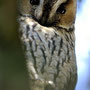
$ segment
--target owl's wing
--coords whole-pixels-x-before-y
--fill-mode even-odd
[[[74,87],[76,82],[76,78],[73,80],[72,81],[73,77],[76,77],[76,64],[74,54],[73,39],[71,42],[71,37],[68,35],[70,34],[74,35],[72,33],[68,33],[68,32],[64,34],[64,31],[62,35],[55,30],[55,28],[45,27],[41,25],[32,19],[28,17],[22,17],[19,19],[20,25],[20,30],[19,28],[21,40],[23,44],[27,61],[27,65],[29,73],[30,79],[32,80],[31,82],[32,88],[31,90],[55,90],[56,87],[62,90],[64,89],[62,88],[66,88],[65,90],[67,89],[67,87],[68,85],[68,88],[72,88]],[[45,86],[48,86],[46,85],[51,85],[51,86],[49,89],[44,89]],[[72,86],[68,83],[71,83],[74,82],[73,86]],[[56,86],[55,88],[56,82],[58,86]],[[67,42],[65,40],[66,38]],[[52,87],[54,88],[52,89],[51,87]],[[67,61],[70,60],[72,61]],[[71,78],[72,76],[72,80]],[[41,89],[42,87],[43,89]],[[69,89],[67,90],[71,90]],[[36,89],[37,88],[39,89]]]

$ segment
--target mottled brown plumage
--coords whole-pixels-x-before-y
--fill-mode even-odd
[[[19,19],[20,29],[19,27],[20,35],[21,39],[23,47],[24,47],[27,64],[28,72],[29,70],[30,82],[30,90],[75,90],[75,87],[77,79],[77,70],[75,52],[75,43],[74,26],[76,10],[76,0],[29,0],[20,0],[19,5],[20,5],[19,10],[20,15]]]

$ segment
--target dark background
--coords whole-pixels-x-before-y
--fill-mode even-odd
[[[17,14],[17,9],[16,0],[0,0],[0,90],[29,90],[28,87],[29,89],[28,77],[25,60],[24,57],[21,47],[20,42],[18,35],[18,31]]]
[[[26,67],[26,64],[23,53],[20,42],[18,35],[18,31],[17,14],[17,9],[16,9],[17,7],[16,0],[0,0],[0,90],[29,90],[29,86],[28,75]],[[81,9],[82,4],[82,0],[77,0],[79,1],[78,5],[78,9]]]

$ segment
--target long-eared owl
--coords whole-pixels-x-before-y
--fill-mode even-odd
[[[74,27],[76,12],[76,0],[18,0],[18,4],[19,16],[18,20],[19,22],[19,33],[22,43],[25,54],[27,65],[28,70],[30,79],[30,90],[75,90],[75,87],[77,79],[77,69],[75,53],[75,37],[74,32],[75,28]]]

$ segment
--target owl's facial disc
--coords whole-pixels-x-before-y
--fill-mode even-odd
[[[58,26],[62,26],[66,27],[72,25],[72,22],[73,24],[75,17],[76,9],[75,5],[76,6],[75,0],[30,0],[31,10],[30,14],[32,14],[32,15],[36,21],[38,21],[41,25],[48,26],[55,26],[53,25]]]
[[[57,19],[55,18],[59,18],[57,17],[59,16],[55,17],[57,13],[60,14],[60,13],[63,14],[66,12],[64,6],[63,8],[63,4],[60,8],[60,4],[64,1],[64,2],[67,0],[60,0],[62,1],[56,0],[30,0],[30,5],[32,6],[33,14],[32,15],[35,19],[36,20],[41,24],[45,26],[50,26],[54,24],[55,24],[55,23]]]

